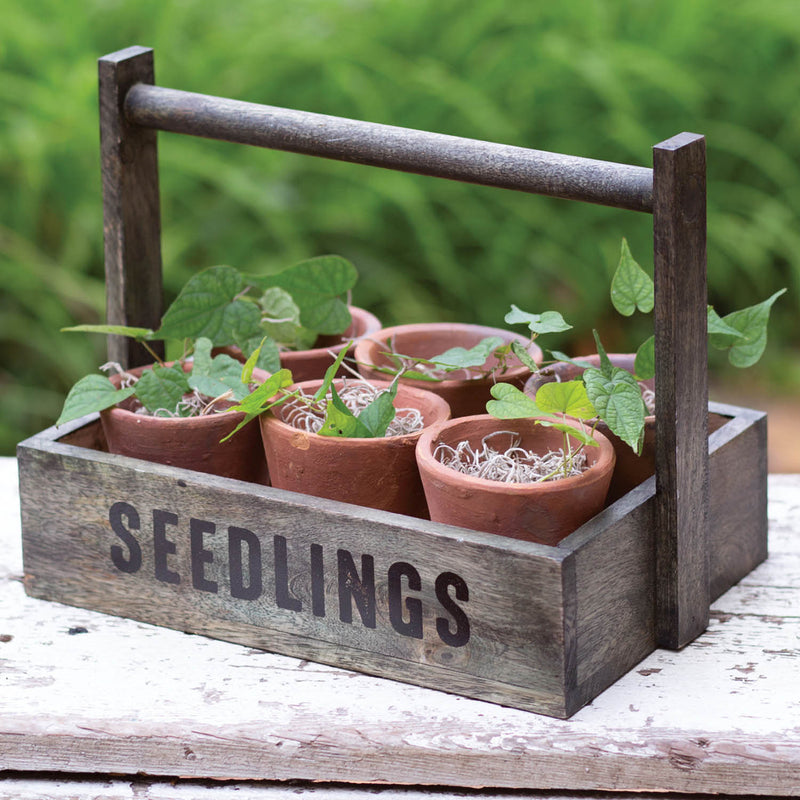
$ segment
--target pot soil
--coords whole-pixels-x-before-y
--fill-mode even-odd
[[[296,428],[282,419],[292,414],[288,406],[280,406],[260,416],[261,433],[272,484],[278,488],[427,519],[425,498],[415,461],[415,446],[424,428],[416,433],[378,438],[344,438],[324,436]],[[446,402],[436,394],[413,387],[400,385],[394,403],[396,408],[417,408],[421,413],[425,427],[449,418],[450,412]],[[307,394],[313,394],[321,384],[320,380],[299,382],[294,388],[301,388]],[[391,383],[384,381],[369,381],[376,388],[387,389]],[[344,383],[341,379],[336,382],[337,392]]]
[[[585,447],[588,467],[578,476],[534,483],[505,483],[463,474],[442,464],[433,454],[441,443],[456,448],[461,441],[467,441],[473,449],[479,449],[485,437],[501,431],[512,431],[519,436],[521,447],[539,453],[560,449],[563,441],[562,433],[534,423],[532,419],[500,420],[488,415],[474,415],[438,424],[423,432],[417,446],[417,461],[432,520],[553,546],[603,509],[615,461],[614,450],[609,440],[601,434],[595,435],[600,447]]]
[[[255,423],[246,426],[223,444],[220,440],[233,430],[245,416],[239,412],[222,412],[193,417],[158,417],[135,413],[134,409],[138,404],[133,397],[120,404],[100,412],[100,417],[109,452],[144,460],[250,482],[268,484],[268,474],[258,427]],[[268,373],[257,369],[253,373],[253,383],[261,383],[269,377]],[[126,371],[138,377],[147,367],[138,367]],[[109,379],[119,389],[121,375],[112,375]],[[190,365],[184,364],[184,370],[188,371]]]
[[[641,454],[637,455],[629,446],[612,433],[604,422],[599,422],[597,429],[611,441],[616,454],[616,464],[608,494],[607,504],[611,504],[653,475],[655,471],[655,415],[648,415],[645,419],[644,441]],[[525,384],[524,392],[535,399],[536,391],[543,383],[555,380],[567,381],[579,378],[584,370],[573,364],[562,362],[547,367],[538,374],[531,376]],[[613,353],[608,356],[613,365],[634,374],[635,354],[625,354]],[[726,423],[725,418],[715,414],[709,414],[709,434]],[[578,361],[585,361],[598,368],[600,360],[598,353],[574,358]],[[654,381],[650,379],[642,382],[645,388],[651,392],[655,392]]]
[[[525,344],[530,341],[525,337],[502,329],[460,323],[420,323],[385,328],[356,343],[355,357],[360,373],[369,380],[385,379],[387,373],[382,373],[374,367],[394,367],[391,359],[382,353],[390,349],[401,355],[428,359],[456,346],[470,349],[488,336],[499,336],[507,343],[515,340]],[[512,355],[509,359],[509,368],[501,374],[479,378],[456,377],[461,373],[453,373],[453,377],[437,382],[403,378],[401,384],[428,390],[444,398],[450,406],[453,418],[457,417],[485,413],[492,385],[497,382],[513,383],[521,389],[531,372]],[[537,344],[530,344],[528,351],[538,365],[544,356]],[[487,363],[487,369],[496,366],[497,361],[492,357]]]

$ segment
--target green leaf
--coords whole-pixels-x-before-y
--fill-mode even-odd
[[[744,338],[743,334],[723,321],[712,306],[707,306],[707,329],[710,343],[720,349],[726,349]]]
[[[211,356],[212,345],[211,340],[201,336],[196,342],[193,353],[192,371],[192,375],[197,376],[206,375],[210,374],[212,363],[212,354]]]
[[[597,412],[590,400],[583,381],[579,380],[545,383],[536,390],[536,403],[542,411],[552,414],[564,414],[568,416],[583,420],[591,419],[597,416]]]
[[[527,395],[514,385],[506,383],[497,383],[491,387],[491,394],[494,399],[487,402],[486,408],[488,413],[498,419],[514,419],[547,416],[545,412],[538,406],[534,399]]]
[[[614,368],[602,344],[597,331],[593,329],[593,334],[597,349],[600,362],[600,370],[607,379],[612,379]]]
[[[80,325],[62,328],[61,332],[86,332],[110,335],[117,335],[126,336],[138,340],[149,340],[154,338],[154,331],[147,328],[132,327],[117,325],[98,324],[92,325],[88,324]]]
[[[526,344],[517,340],[513,340],[510,344],[511,350],[521,363],[532,372],[534,373],[539,370],[539,366],[530,354],[528,350],[529,345]]]
[[[158,338],[177,339],[207,337],[217,346],[228,346],[239,340],[257,336],[260,331],[260,311],[256,304],[242,296],[248,286],[242,274],[231,266],[216,266],[204,270],[190,278],[163,317],[161,327],[155,334]]]
[[[580,429],[565,423],[558,423],[547,420],[537,420],[537,423],[545,427],[550,427],[560,431],[574,438],[581,444],[591,446],[599,446],[597,440],[592,436],[591,432]]]
[[[504,319],[507,324],[527,324],[529,329],[533,332],[537,334],[560,332],[568,330],[573,327],[565,322],[561,314],[555,311],[546,311],[541,314],[537,314],[525,312],[519,309],[516,305],[512,304],[511,311],[507,313]]]
[[[101,411],[123,401],[134,394],[135,386],[117,390],[107,377],[97,374],[93,374],[84,377],[71,388],[65,400],[61,414],[56,422],[57,426],[86,415],[92,413]]]
[[[351,323],[351,317],[346,303],[342,298],[356,283],[358,276],[356,269],[346,258],[334,255],[324,255],[301,262],[274,275],[252,278],[252,282],[261,288],[278,287],[287,291],[300,311],[300,321],[303,326],[316,332],[326,334],[341,334]]]
[[[240,401],[250,393],[250,389],[242,380],[243,367],[240,362],[226,354],[220,354],[207,362],[202,361],[199,366],[195,360],[192,372],[188,379],[189,386],[207,397],[214,398],[230,392],[235,400]]]
[[[326,414],[324,422],[318,431],[319,435],[343,438],[373,438],[370,432],[365,426],[347,407],[336,392],[335,386],[331,384],[330,391],[331,397],[326,407]]]
[[[655,374],[655,352],[654,348],[655,338],[651,335],[639,348],[635,356],[634,365],[634,371],[638,380],[644,381],[653,378]]]
[[[431,357],[429,361],[438,367],[451,371],[483,366],[486,361],[497,348],[503,345],[504,340],[498,336],[491,336],[483,339],[472,348],[454,347],[439,355]]]
[[[634,376],[625,370],[617,367],[612,367],[607,375],[603,370],[593,368],[585,370],[583,376],[589,398],[597,411],[598,415],[618,437],[632,447],[636,452],[640,452],[643,435],[646,410],[641,394],[640,388]]]
[[[617,311],[625,316],[631,316],[638,309],[646,314],[653,310],[654,303],[654,286],[651,278],[632,257],[628,245],[627,240],[623,237],[620,259],[611,284],[611,301]]]
[[[144,370],[135,386],[135,393],[138,400],[152,413],[156,414],[162,409],[173,413],[182,398],[190,389],[187,377],[180,364],[176,363],[169,367],[163,367],[157,364],[151,369]]]
[[[281,390],[291,385],[293,381],[291,372],[286,369],[281,369],[273,374],[262,384],[245,397],[235,406],[230,409],[231,412],[243,412],[246,417],[225,437],[220,441],[225,442],[256,417],[273,407],[282,403],[293,395],[289,394],[280,394]]]
[[[752,366],[759,360],[765,349],[767,340],[767,329],[771,307],[777,298],[785,293],[786,289],[782,289],[760,303],[731,313],[722,318],[723,323],[741,334],[742,340],[735,339],[727,334],[711,334],[710,339],[712,346],[719,349],[729,349],[728,358],[732,365],[741,368]]]
[[[298,340],[302,338],[306,343],[309,333],[300,323],[300,310],[288,292],[278,287],[273,287],[266,290],[259,301],[262,313],[261,328],[272,339],[290,348],[295,348]],[[316,338],[316,333],[311,332],[312,337]]]
[[[589,368],[593,366],[590,362],[584,361],[576,360],[557,350],[549,351],[551,355],[556,361],[561,362],[568,363],[583,369]]]
[[[262,335],[244,340],[237,340],[236,343],[248,361],[255,356],[256,359],[253,366],[257,367],[271,373],[277,372],[281,368],[280,363],[280,351],[276,342],[270,338]]]
[[[316,402],[324,398],[332,387],[335,378],[341,364],[346,356],[352,341],[340,351],[333,363],[326,370],[322,383],[313,396],[313,401]]]
[[[370,436],[375,438],[384,437],[389,426],[396,416],[396,410],[393,403],[397,393],[398,385],[395,380],[389,389],[380,394],[358,414],[358,421],[370,432]]]

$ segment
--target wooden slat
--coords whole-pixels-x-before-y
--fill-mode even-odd
[[[105,260],[107,296],[107,322],[114,324],[158,329],[163,311],[159,191],[156,134],[154,130],[129,124],[123,114],[124,99],[130,87],[136,83],[152,84],[154,80],[153,52],[150,48],[131,47],[99,59],[99,93]],[[152,362],[152,356],[130,339],[109,336],[108,358],[130,367]]]
[[[239,482],[141,462],[40,439],[40,447],[19,446],[26,589],[31,595],[371,673],[560,716],[566,716],[564,586],[561,562],[570,555],[550,548]],[[419,630],[402,629],[418,613]],[[411,586],[407,572],[417,572],[420,586]]]
[[[681,134],[654,147],[654,243],[656,391],[656,629],[659,645],[679,649],[698,635],[707,627],[709,602],[707,405],[708,395],[706,328],[706,238],[705,139],[693,134]]]
[[[148,776],[272,780],[348,783],[371,794],[387,784],[504,787],[511,790],[578,792],[693,792],[720,795],[797,796],[800,765],[800,686],[797,682],[800,590],[792,578],[800,551],[800,476],[770,477],[771,558],[741,585],[715,602],[709,630],[681,652],[656,651],[570,720],[563,721],[170,630],[24,596],[14,459],[0,459],[0,657],[4,668],[0,688],[0,770],[26,770],[26,778],[57,779],[53,772],[127,775],[131,781]],[[109,781],[100,793],[112,793]]]

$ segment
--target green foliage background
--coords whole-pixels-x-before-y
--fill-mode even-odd
[[[16,441],[54,422],[68,386],[103,360],[103,341],[58,331],[61,326],[103,319],[102,228],[96,99],[96,58],[135,43],[155,47],[157,82],[175,88],[650,167],[652,145],[686,129],[707,135],[709,151],[709,275],[711,299],[722,313],[764,298],[784,285],[791,289],[774,309],[770,359],[756,377],[799,386],[800,234],[800,103],[800,18],[795,0],[622,0],[573,0],[559,4],[441,0],[242,0],[226,5],[189,0],[84,0],[79,4],[53,0],[0,0],[0,343],[0,453],[12,453]],[[533,312],[555,307],[577,326],[573,338],[550,343],[563,349],[591,349],[591,327],[600,326],[608,349],[633,346],[609,308],[608,289],[623,234],[644,266],[651,268],[651,221],[649,216],[160,133],[163,251],[168,299],[194,270],[224,262],[246,271],[273,270],[312,255],[335,251],[353,260],[362,275],[354,301],[375,311],[387,323],[449,319],[499,324],[511,301]]]

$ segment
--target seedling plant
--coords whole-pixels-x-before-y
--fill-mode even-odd
[[[341,256],[329,255],[306,260],[272,276],[248,276],[229,266],[212,267],[192,276],[165,313],[158,330],[114,325],[79,325],[67,331],[120,335],[135,339],[153,355],[154,365],[137,379],[113,363],[105,366],[123,373],[122,385],[118,390],[103,374],[93,374],[80,379],[69,392],[57,425],[134,398],[141,406],[141,412],[159,416],[190,416],[219,410],[244,411],[246,423],[264,410],[292,399],[323,417],[319,434],[352,437],[383,436],[394,420],[396,385],[352,412],[337,394],[332,380],[347,350],[346,346],[328,371],[322,387],[311,399],[285,389],[293,383],[290,371],[280,368],[280,350],[311,346],[320,334],[341,334],[350,325],[349,296],[358,276],[354,266]],[[181,340],[182,355],[169,367],[149,345],[153,340]],[[212,349],[238,346],[246,358],[244,365],[224,352],[212,356]],[[251,381],[255,366],[272,373],[268,380],[253,391]]]
[[[643,383],[655,375],[654,337],[650,337],[637,349],[633,374],[611,363],[596,330],[594,336],[600,361],[599,367],[575,360],[558,351],[549,351],[554,359],[547,363],[567,362],[583,368],[582,377],[569,381],[543,384],[537,391],[535,400],[511,384],[497,383],[490,389],[494,399],[487,403],[487,412],[500,419],[534,418],[537,424],[555,426],[564,433],[564,464],[575,458],[570,439],[577,441],[579,451],[585,446],[597,445],[591,436],[599,419],[606,423],[609,429],[636,452],[641,453],[644,437],[645,417],[653,411],[645,402],[642,391]],[[730,363],[739,368],[749,367],[758,361],[766,347],[768,319],[772,305],[786,290],[781,289],[760,303],[720,317],[710,305],[707,313],[709,343],[716,349],[727,350]],[[648,313],[654,308],[654,286],[651,278],[632,257],[627,242],[623,238],[620,259],[611,284],[611,299],[616,311],[628,317],[636,311]],[[508,324],[527,323],[535,339],[542,332],[542,321],[550,312],[540,315],[525,313],[513,305],[505,320]],[[570,428],[562,422],[553,424],[553,414],[572,418],[585,423],[594,422],[591,431]],[[534,373],[542,369],[531,360],[528,365]]]

